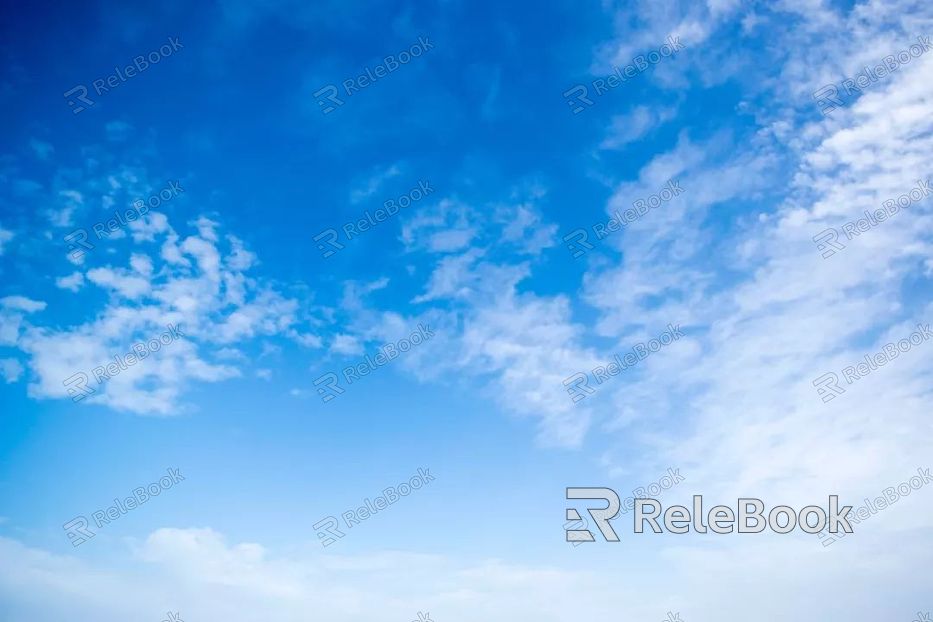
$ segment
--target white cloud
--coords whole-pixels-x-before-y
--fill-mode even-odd
[[[564,296],[538,296],[518,286],[531,275],[531,263],[513,263],[499,256],[505,253],[532,261],[546,248],[554,245],[557,227],[544,221],[535,203],[545,195],[539,184],[520,192],[532,200],[492,205],[492,218],[484,217],[478,210],[451,199],[443,199],[433,208],[423,209],[403,223],[402,239],[408,251],[426,253],[433,267],[423,292],[411,301],[415,304],[431,303],[430,307],[410,315],[375,310],[367,304],[368,294],[388,285],[386,278],[371,284],[348,283],[340,309],[351,315],[350,327],[361,342],[387,343],[406,336],[422,322],[434,331],[436,336],[395,364],[424,380],[471,376],[483,385],[507,411],[532,418],[539,424],[539,441],[547,445],[579,446],[589,425],[589,409],[574,408],[561,382],[569,375],[598,364],[592,352],[576,342],[583,328],[572,321],[570,301]],[[363,352],[354,341],[335,349],[351,353]]]
[[[557,225],[545,223],[535,201],[544,196],[544,191],[536,187],[523,193],[530,196],[530,200],[492,205],[489,210],[492,214],[492,222],[488,223],[489,217],[480,210],[449,198],[442,199],[436,205],[420,209],[416,214],[403,221],[401,239],[409,252],[424,251],[431,253],[458,253],[486,245],[503,245],[506,249],[523,254],[537,255],[544,249],[556,244]]]
[[[34,138],[30,140],[30,147],[35,155],[41,160],[48,160],[50,155],[54,152],[54,148],[50,143]]]
[[[359,187],[353,189],[350,194],[350,204],[356,204],[369,199],[375,195],[384,185],[387,181],[396,177],[401,174],[401,165],[397,163],[388,167],[373,174],[364,181],[360,183]]]
[[[297,331],[288,332],[290,338],[301,345],[308,348],[321,348],[323,345],[322,339],[318,335],[301,333]]]
[[[246,355],[238,349],[229,347],[225,347],[217,350],[216,355],[218,359],[236,361],[240,361],[247,360]]]
[[[0,309],[0,345],[12,346],[17,345],[23,324],[23,315],[6,309]]]
[[[132,125],[123,121],[116,120],[107,123],[105,127],[107,136],[108,139],[115,142],[123,141],[127,139],[134,129]]]
[[[0,338],[25,350],[35,380],[28,387],[32,397],[67,398],[64,380],[79,372],[89,375],[94,392],[82,404],[103,404],[119,410],[167,415],[183,411],[183,390],[193,382],[218,382],[241,375],[239,368],[230,364],[230,357],[213,357],[214,345],[224,345],[230,351],[241,342],[259,336],[303,336],[297,340],[311,344],[315,339],[300,328],[297,301],[286,298],[245,272],[257,262],[238,237],[218,235],[219,224],[202,216],[193,222],[197,234],[179,236],[162,214],[149,214],[133,224],[135,248],[127,260],[128,267],[98,266],[86,270],[87,281],[103,289],[109,300],[93,321],[66,328],[26,322],[21,312],[41,310],[46,304],[10,296],[0,301],[4,311],[0,319]],[[99,384],[91,370],[131,351],[135,343],[155,339],[171,324],[180,326],[185,336]],[[78,291],[82,283],[80,271],[57,280],[57,285]],[[86,257],[95,262],[105,260],[105,254],[91,253]],[[161,257],[146,252],[162,247]],[[165,253],[167,243],[173,251]]]
[[[5,245],[13,239],[14,235],[12,231],[0,227],[0,256],[4,255],[5,249]]]
[[[756,607],[756,618],[766,621],[844,617],[855,622],[878,620],[872,597],[880,581],[897,582],[902,602],[921,602],[928,591],[921,569],[930,565],[930,548],[917,546],[894,550],[872,534],[861,534],[863,547],[823,551],[808,539],[785,535],[744,538],[742,547],[726,547],[707,537],[699,547],[685,546],[699,539],[683,535],[675,543],[654,536],[652,549],[639,551],[638,566],[619,564],[619,546],[593,545],[587,556],[559,541],[545,548],[566,545],[560,564],[522,564],[503,559],[454,560],[440,555],[395,551],[350,555],[327,554],[297,546],[280,552],[252,542],[232,543],[211,528],[161,528],[140,541],[91,558],[61,555],[0,537],[0,594],[9,608],[33,622],[54,622],[68,614],[106,622],[140,618],[140,611],[159,615],[167,602],[186,619],[212,619],[241,622],[264,619],[298,622],[312,618],[343,622],[414,619],[418,611],[429,612],[433,620],[455,622],[500,619],[522,622],[564,622],[569,619],[611,619],[623,610],[630,619],[662,619],[666,611],[680,611],[684,620],[741,619]],[[826,597],[825,585],[849,584],[852,594],[844,600]],[[768,581],[748,582],[749,577],[768,576]],[[925,533],[906,533],[902,536],[924,537]],[[740,582],[744,587],[739,595],[733,587]]]
[[[62,207],[58,209],[49,209],[48,214],[51,224],[56,227],[68,227],[73,225],[73,214],[84,205],[84,197],[82,193],[76,190],[70,189],[62,190],[58,193],[61,198]]]
[[[472,294],[478,285],[479,276],[473,272],[477,261],[484,253],[478,249],[473,249],[460,255],[449,255],[439,259],[430,277],[425,293],[416,297],[413,302],[418,303],[441,299],[446,297],[455,298],[465,298]]]
[[[689,2],[685,0],[660,0],[652,4],[624,3],[612,4],[619,9],[613,10],[615,30],[614,38],[601,46],[591,72],[598,74],[610,72],[613,67],[630,65],[636,56],[655,51],[671,37],[680,37],[687,49],[679,52],[672,58],[665,58],[655,68],[654,74],[662,74],[673,70],[677,63],[685,64],[685,51],[701,49],[709,43],[709,39],[719,26],[734,16],[740,2]]]
[[[85,282],[83,273],[76,271],[69,275],[64,277],[58,277],[55,282],[57,287],[75,292],[81,289]]]
[[[18,360],[10,358],[2,358],[0,361],[0,375],[2,375],[6,383],[14,383],[18,381],[24,369]]]
[[[0,304],[4,309],[8,309],[14,311],[21,311],[27,313],[32,313],[44,310],[47,305],[45,302],[33,300],[23,296],[15,295],[0,298]]]
[[[356,336],[345,334],[338,334],[334,336],[330,350],[338,355],[357,355],[362,354],[364,350],[360,341]]]
[[[628,114],[613,116],[607,135],[600,145],[600,149],[619,149],[646,136],[650,132],[674,117],[677,109],[670,107],[658,107],[636,106]]]
[[[911,292],[928,288],[930,275],[917,268],[932,258],[933,200],[925,199],[891,221],[848,241],[846,250],[824,261],[811,238],[828,227],[839,227],[907,191],[932,173],[928,155],[933,147],[933,86],[927,78],[933,59],[921,57],[831,117],[819,118],[814,102],[776,85],[785,98],[774,98],[792,120],[796,105],[806,106],[807,125],[781,134],[765,131],[740,145],[720,137],[703,146],[682,139],[673,151],[658,156],[641,171],[638,180],[624,184],[606,209],[611,212],[671,174],[681,177],[685,193],[678,202],[658,208],[610,243],[626,250],[619,265],[593,268],[586,276],[585,299],[599,309],[598,333],[626,345],[647,327],[680,322],[688,331],[687,340],[645,360],[635,371],[609,388],[610,402],[597,411],[608,418],[614,464],[631,464],[633,454],[646,463],[681,465],[697,489],[728,499],[754,490],[756,496],[798,503],[828,490],[856,500],[873,495],[927,464],[933,434],[926,423],[930,379],[933,375],[933,346],[922,346],[847,388],[846,395],[823,405],[811,383],[818,375],[855,363],[931,319],[932,306]],[[860,47],[885,48],[894,34],[876,34],[879,44],[862,27],[869,5],[858,8],[850,19],[857,36],[847,43],[844,33],[822,42],[822,30],[808,24],[788,64],[818,74],[823,53],[843,59]],[[781,204],[761,200],[787,163],[792,186]],[[933,525],[929,512],[921,510],[898,519],[913,529]],[[887,6],[886,19],[911,21],[919,15]],[[767,205],[756,213],[743,206],[751,201]],[[710,236],[710,225],[724,238]]]
[[[544,249],[554,246],[556,242],[557,225],[544,223],[541,214],[535,205],[529,202],[513,206],[500,206],[496,211],[495,217],[498,223],[502,225],[502,232],[501,241],[514,245],[519,252],[525,254],[537,255]]]
[[[149,293],[151,289],[151,284],[147,278],[126,270],[106,268],[95,268],[87,271],[87,280],[101,287],[106,288],[128,299],[137,299]]]
[[[478,216],[474,210],[453,200],[443,199],[436,206],[420,208],[415,215],[403,221],[401,239],[409,250],[425,249],[431,252],[454,252],[466,249],[480,232],[477,224]]]

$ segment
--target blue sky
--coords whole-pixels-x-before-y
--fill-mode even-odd
[[[0,619],[40,621],[84,614],[99,620],[160,620],[174,610],[185,620],[411,620],[425,610],[438,622],[481,619],[565,620],[572,616],[656,619],[677,610],[685,620],[764,618],[904,619],[931,608],[928,579],[933,492],[922,487],[830,547],[805,533],[754,536],[634,535],[625,516],[621,542],[571,546],[563,537],[566,486],[610,486],[625,497],[677,467],[686,479],[661,497],[666,505],[700,493],[717,504],[748,495],[800,507],[836,494],[857,503],[930,467],[932,347],[922,343],[823,402],[813,380],[858,362],[930,321],[932,201],[923,193],[933,138],[930,35],[933,11],[923,2],[555,2],[547,3],[230,1],[208,3],[6,5],[0,30],[0,102],[5,136],[0,161]],[[436,479],[323,547],[314,526],[415,475],[423,467]],[[114,504],[171,469],[186,478],[73,546],[62,524]],[[813,94],[913,45],[920,51],[825,115]],[[684,336],[599,385],[591,372],[671,326]],[[434,335],[350,385],[342,372],[421,327]],[[184,335],[99,384],[91,371],[168,330],[177,325]],[[672,184],[684,190],[598,242],[593,229]],[[432,192],[349,241],[342,229],[420,186]],[[918,187],[919,199],[849,240],[842,226]],[[593,85],[674,40],[684,46],[602,94]],[[424,52],[349,96],[342,85],[416,45]],[[99,240],[92,227],[165,190],[165,200]],[[93,85],[152,52],[158,61],[98,93]],[[324,403],[314,380],[336,373],[345,392]],[[586,373],[594,391],[575,403],[563,380]],[[344,103],[325,115],[314,93],[335,84]],[[63,381],[87,373],[93,393],[74,402]],[[315,237],[337,229],[343,249],[324,258]],[[594,247],[577,258],[565,240],[582,228]],[[843,245],[826,258],[814,238],[829,229]],[[566,93],[580,84],[591,101],[575,114]],[[68,246],[83,229],[94,248]],[[87,88],[84,110],[69,91]]]

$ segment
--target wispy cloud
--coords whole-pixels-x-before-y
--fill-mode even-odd
[[[353,204],[358,204],[375,196],[382,189],[386,182],[400,175],[402,171],[400,164],[394,164],[386,168],[375,173],[364,180],[350,192],[350,202]]]

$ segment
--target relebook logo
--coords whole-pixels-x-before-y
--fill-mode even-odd
[[[646,524],[656,533],[669,532],[679,534],[688,533],[692,528],[697,533],[762,533],[766,527],[777,533],[786,534],[798,527],[806,533],[817,533],[828,526],[829,533],[854,533],[847,517],[852,506],[839,506],[838,495],[828,495],[828,510],[816,505],[808,505],[797,511],[788,506],[778,505],[771,509],[765,519],[765,503],[758,498],[738,498],[736,510],[724,505],[712,506],[704,515],[702,495],[694,495],[692,511],[684,506],[673,505],[664,510],[661,525],[658,520],[662,514],[661,502],[655,499],[634,499],[633,533],[643,533]],[[620,514],[621,505],[619,495],[610,488],[568,488],[566,490],[566,499],[604,500],[607,504],[604,508],[587,508],[591,518],[606,541],[618,543],[619,537],[609,522]],[[569,529],[565,528],[567,542],[595,542],[594,534],[587,529]],[[581,521],[581,516],[575,508],[566,508],[567,521]]]

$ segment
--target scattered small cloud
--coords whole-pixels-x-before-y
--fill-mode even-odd
[[[676,108],[670,107],[659,107],[637,106],[628,114],[614,116],[606,136],[599,146],[602,150],[617,150],[648,135],[650,132],[676,116]]]
[[[331,345],[331,351],[337,354],[344,355],[357,355],[363,353],[363,348],[358,338],[354,336],[346,334],[336,334]]]
[[[108,140],[115,142],[120,142],[126,140],[134,130],[133,126],[123,121],[116,120],[107,123],[105,128]]]
[[[0,359],[0,374],[7,384],[14,383],[18,381],[24,371],[22,366],[18,360],[10,358]]]
[[[12,240],[14,236],[13,232],[0,227],[0,256],[4,255],[6,244]]]
[[[399,164],[394,164],[372,175],[351,191],[350,196],[350,203],[356,204],[368,199],[377,193],[382,187],[386,181],[398,176],[401,172],[401,168]]]
[[[14,295],[0,298],[0,306],[6,309],[28,313],[44,310],[48,304],[41,301],[36,301],[20,295]]]
[[[76,271],[67,276],[57,278],[55,282],[57,287],[75,292],[81,289],[85,282],[84,276],[82,272]]]
[[[30,147],[35,155],[41,160],[48,160],[50,156],[54,151],[54,147],[50,143],[34,138],[30,140]]]

